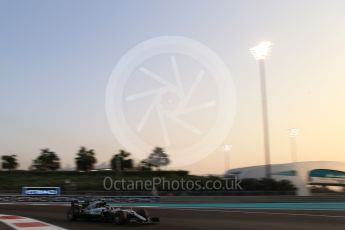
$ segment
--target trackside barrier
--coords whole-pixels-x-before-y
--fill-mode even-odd
[[[158,197],[149,196],[141,197],[135,197],[127,196],[129,197],[121,196],[67,196],[31,196],[11,195],[0,195],[0,202],[4,203],[13,202],[70,202],[74,200],[86,200],[90,201],[97,200],[104,200],[109,202],[120,203],[156,203],[160,202],[160,198]]]
[[[293,203],[306,202],[345,202],[345,196],[308,196],[304,197],[296,196],[159,196],[113,196],[91,195],[73,195],[51,196],[32,196],[10,195],[0,195],[0,203],[21,202],[70,202],[73,200],[99,200],[101,199],[116,203],[157,203],[161,202],[166,203],[268,203],[288,203],[295,202]]]

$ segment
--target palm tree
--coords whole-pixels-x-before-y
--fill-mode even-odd
[[[14,155],[3,155],[2,158],[2,168],[5,169],[9,170],[13,170],[17,169],[17,168],[19,165],[16,158],[18,156]]]
[[[60,168],[60,160],[58,156],[57,156],[55,152],[49,150],[49,148],[44,148],[46,149],[41,149],[41,153],[40,154],[33,162],[32,169],[43,171],[54,171]]]
[[[91,150],[87,150],[85,147],[81,147],[77,154],[77,156],[75,159],[77,170],[86,171],[88,171],[94,169],[94,166],[97,161],[97,160],[95,157],[95,155],[94,150],[90,149]]]
[[[145,163],[154,167],[155,167],[159,170],[161,166],[165,166],[169,164],[170,162],[170,160],[167,154],[166,154],[164,149],[160,147],[156,147],[146,160],[144,160]]]
[[[133,168],[133,160],[131,159],[126,159],[131,155],[130,153],[125,151],[126,150],[120,150],[119,153],[114,155],[111,160],[111,166],[113,170],[117,171],[121,171],[126,169],[130,169]]]

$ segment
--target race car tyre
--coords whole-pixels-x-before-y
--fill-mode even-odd
[[[108,222],[113,222],[114,218],[114,215],[113,214],[108,212],[104,212],[103,214],[102,212],[102,215],[105,221]]]
[[[67,212],[67,218],[69,221],[73,221],[77,220],[78,216],[74,211],[75,210],[71,209]]]
[[[114,216],[114,220],[115,224],[120,225],[126,224],[125,223],[127,219],[127,216],[125,212],[121,211],[117,211],[119,212],[116,212]]]
[[[149,216],[147,210],[143,209],[138,209],[136,212],[141,216],[145,218],[146,220]]]

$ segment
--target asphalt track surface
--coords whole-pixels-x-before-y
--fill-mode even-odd
[[[345,211],[324,210],[256,210],[208,209],[168,208],[149,208],[150,215],[160,217],[161,221],[159,224],[151,225],[131,225],[117,226],[113,224],[88,221],[82,221],[70,222],[66,220],[66,212],[69,207],[61,206],[44,206],[22,205],[10,205],[0,204],[0,214],[10,214],[19,215],[36,219],[50,223],[71,230],[96,230],[119,229],[162,229],[166,230],[175,229],[202,229],[213,230],[217,229],[252,230],[264,230],[268,229],[289,230],[297,229],[304,230],[321,230],[345,229]],[[0,224],[0,230],[9,229]]]

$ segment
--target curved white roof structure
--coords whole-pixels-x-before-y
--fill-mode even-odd
[[[323,161],[311,161],[309,162],[301,162],[282,164],[275,164],[271,165],[271,178],[278,180],[290,180],[298,189],[298,195],[310,195],[307,186],[310,184],[315,185],[345,185],[345,162]],[[237,176],[241,179],[246,178],[255,178],[259,179],[265,177],[265,165],[261,165],[259,166],[254,166],[241,168],[231,169],[225,172],[225,176]]]

